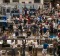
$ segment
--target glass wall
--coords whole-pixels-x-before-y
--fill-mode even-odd
[[[60,4],[60,0],[44,0],[44,7],[49,7],[50,1],[52,5],[52,7],[56,7],[57,4]]]
[[[34,3],[40,3],[40,0],[34,0]]]
[[[13,0],[13,2],[19,2],[19,0]]]
[[[10,0],[3,0],[3,3],[10,3]]]
[[[50,0],[44,0],[44,8],[49,8],[50,2]]]

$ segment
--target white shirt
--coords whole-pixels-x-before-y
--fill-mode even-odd
[[[36,49],[38,46],[37,42],[33,42],[33,43],[35,46]]]
[[[17,29],[17,28],[14,24],[13,29]]]
[[[17,43],[18,41],[18,45],[22,45],[22,40],[18,40]]]
[[[19,18],[16,19],[19,20]]]
[[[13,33],[13,38],[16,38],[15,33]]]
[[[54,23],[53,23],[53,27],[54,29],[56,24]]]
[[[15,44],[15,41],[11,43],[11,47],[12,45],[14,49],[16,47],[18,46]]]
[[[47,25],[44,26],[48,29],[50,27]]]

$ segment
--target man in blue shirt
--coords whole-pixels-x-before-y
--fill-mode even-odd
[[[42,18],[43,20],[42,16],[39,16],[38,19],[39,22],[42,22]]]
[[[43,46],[44,49],[47,49],[48,45],[47,43],[44,43]]]
[[[48,46],[49,46],[47,42],[46,41],[47,41],[46,39],[44,44],[43,43],[43,48],[42,52],[43,56],[46,56],[47,52],[47,50]]]
[[[45,26],[43,29],[44,34],[45,32],[46,34],[47,29],[48,30]]]

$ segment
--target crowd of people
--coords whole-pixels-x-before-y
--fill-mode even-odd
[[[60,11],[56,9],[53,8],[49,9],[43,9],[41,10],[39,6],[38,10],[37,10],[32,14],[34,15],[30,15],[29,13],[29,9],[28,9],[25,7],[22,11],[22,15],[21,13],[19,18],[16,16],[14,16],[10,18],[12,22],[11,23],[7,22],[7,27],[1,26],[0,27],[0,33],[2,37],[3,40],[5,40],[9,38],[17,38],[19,36],[23,36],[23,34],[27,35],[24,37],[28,38],[32,38],[32,36],[36,36],[33,38],[39,38],[41,39],[37,40],[37,45],[40,45],[40,40],[43,39],[47,39],[47,40],[52,39],[53,40],[51,44],[53,44],[53,55],[56,56],[55,52],[56,54],[58,49],[58,56],[60,56],[59,52],[60,54],[60,46],[59,41],[60,43],[59,39],[60,41]],[[48,46],[49,48],[49,43],[48,42],[46,43],[45,44],[46,40],[44,43],[43,46],[43,48],[42,52],[43,56],[46,56],[47,50]],[[31,51],[32,50],[32,46],[31,48],[30,46],[31,49],[28,50]],[[55,39],[57,40],[54,40]],[[30,53],[31,55],[31,52]]]

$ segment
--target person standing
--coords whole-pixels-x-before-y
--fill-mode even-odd
[[[46,39],[43,45],[42,55],[45,56],[47,55],[47,50],[49,45],[48,44]]]
[[[8,37],[8,33],[6,32],[4,32],[2,38],[5,42]]]
[[[12,56],[16,56],[15,51],[15,49],[12,45]]]
[[[33,51],[32,41],[29,45],[29,55],[32,56],[32,49]]]
[[[11,54],[12,56],[16,56],[16,52],[15,48],[16,46],[14,41],[12,41],[11,45],[12,49],[11,50]]]
[[[53,55],[56,56],[57,48],[57,40],[54,40],[53,43]]]
[[[60,56],[60,40],[58,43],[57,52],[58,56]]]
[[[25,56],[25,47],[26,49],[25,45],[25,41],[23,40],[21,41],[23,42],[22,45],[23,43],[22,48],[22,56]]]
[[[29,28],[27,31],[27,39],[30,35],[31,37],[31,30]]]
[[[21,23],[18,27],[18,30],[19,28],[21,35],[23,32],[23,30],[22,25]]]

